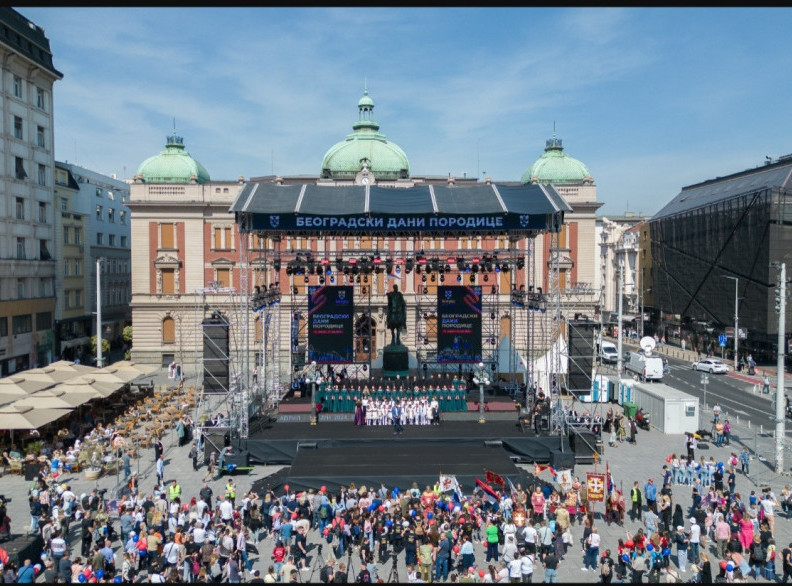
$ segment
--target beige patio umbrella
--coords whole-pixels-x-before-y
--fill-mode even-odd
[[[158,369],[156,367],[145,365],[130,361],[120,361],[112,364],[111,366],[118,369],[136,370],[141,374],[148,374]]]
[[[52,389],[69,394],[89,395],[93,398],[105,398],[112,394],[116,389],[107,386],[100,383],[97,384],[93,378],[83,376],[73,380],[62,382]]]
[[[100,380],[92,375],[83,375],[64,384],[87,384],[102,393],[104,397],[108,397],[120,389],[126,386],[126,383],[122,382],[105,380]]]
[[[79,372],[72,370],[60,370],[48,365],[47,367],[27,370],[24,377],[26,380],[39,381],[50,381],[52,384],[62,382],[75,378],[81,375]]]
[[[113,365],[97,370],[90,375],[91,377],[100,382],[114,382],[127,383],[141,375],[134,369],[127,368],[123,369],[117,368]]]
[[[90,401],[96,397],[94,393],[89,393],[67,392],[53,388],[55,389],[40,391],[29,395],[23,398],[17,399],[13,404],[19,407],[23,407],[30,406],[35,408],[54,409],[71,409],[77,407]]]
[[[0,379],[0,394],[7,394],[19,392],[26,394],[39,391],[51,387],[55,383],[42,380],[25,379],[25,377],[17,375],[12,375]]]
[[[81,374],[89,374],[94,372],[99,369],[88,365],[79,364],[69,361],[61,360],[49,364],[48,366],[59,370],[63,370],[69,372],[75,372]]]
[[[37,429],[60,418],[69,414],[72,409],[40,409],[28,406],[20,407],[12,404],[0,407],[0,428],[10,430],[19,430],[23,429],[28,430]]]

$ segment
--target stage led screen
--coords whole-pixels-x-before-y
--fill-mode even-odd
[[[482,330],[481,315],[482,311],[481,286],[438,286],[438,362],[472,362],[479,363],[482,359]]]
[[[309,286],[308,291],[308,362],[314,361],[318,364],[349,363],[354,361],[353,346],[353,286]]]

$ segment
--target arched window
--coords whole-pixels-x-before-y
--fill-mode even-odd
[[[174,319],[170,317],[165,317],[162,322],[162,342],[165,344],[171,344],[175,343],[176,332],[175,331],[175,323]]]

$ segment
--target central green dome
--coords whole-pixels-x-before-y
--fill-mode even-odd
[[[166,139],[166,147],[157,155],[148,158],[139,166],[137,174],[145,183],[190,183],[194,181],[200,184],[210,182],[210,177],[208,171],[186,151],[182,137],[176,135],[175,132]]]
[[[385,135],[379,133],[379,125],[372,119],[374,104],[366,89],[358,104],[360,118],[353,126],[353,133],[348,135],[345,140],[334,145],[328,150],[323,159],[321,169],[321,178],[334,179],[353,180],[365,166],[377,180],[409,179],[409,163],[406,155],[399,146],[387,140]]]
[[[532,183],[549,184],[570,184],[593,183],[593,179],[590,175],[589,171],[585,164],[563,152],[562,140],[554,134],[552,138],[547,140],[545,152],[523,175],[520,181],[524,184]]]

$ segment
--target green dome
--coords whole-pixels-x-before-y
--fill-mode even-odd
[[[594,181],[584,163],[563,153],[562,140],[554,135],[551,139],[547,139],[545,152],[523,175],[521,181],[524,184],[530,183],[575,184]]]
[[[210,181],[209,172],[186,151],[182,138],[174,133],[166,139],[166,148],[157,155],[148,158],[138,168],[137,175],[141,177],[144,182],[151,183],[191,183],[194,179],[197,183],[202,184]]]
[[[373,119],[374,103],[366,91],[358,103],[359,119],[353,126],[354,132],[328,150],[323,159],[321,167],[322,178],[352,180],[364,167],[368,167],[369,171],[378,180],[392,180],[402,178],[409,178],[409,163],[406,155],[399,146],[387,140],[385,135],[379,133],[379,126]]]

